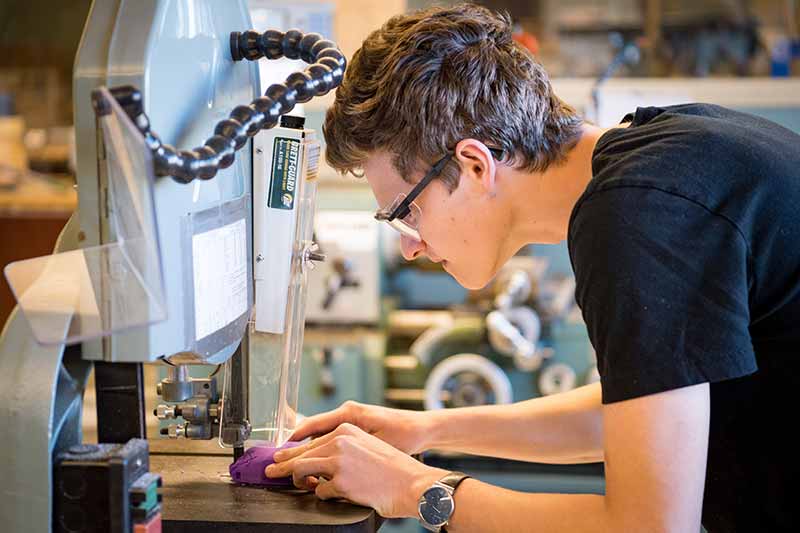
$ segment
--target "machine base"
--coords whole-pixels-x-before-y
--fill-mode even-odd
[[[283,491],[238,485],[231,482],[228,470],[231,462],[231,455],[194,455],[160,454],[150,452],[150,470],[163,476],[162,498],[163,532],[219,533],[219,531],[258,532],[317,533],[322,532],[375,533],[383,521],[374,510],[340,501],[321,501],[312,493],[291,490]]]

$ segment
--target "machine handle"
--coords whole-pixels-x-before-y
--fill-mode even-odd
[[[316,33],[304,34],[297,30],[290,30],[284,33],[276,30],[268,30],[262,34],[252,30],[244,32],[232,32],[230,37],[231,55],[235,62],[243,59],[256,60],[261,58],[276,59],[284,56],[291,59],[300,59],[311,64],[304,70],[290,74],[284,83],[271,84],[262,96],[254,100],[248,105],[239,105],[232,110],[228,118],[219,122],[214,129],[214,134],[202,146],[189,150],[178,150],[173,146],[162,143],[158,135],[150,129],[150,122],[144,111],[141,92],[133,86],[123,86],[110,89],[111,93],[144,136],[147,147],[152,151],[156,176],[169,176],[181,183],[189,183],[195,179],[209,180],[220,170],[231,166],[235,159],[235,152],[245,146],[248,140],[262,130],[274,127],[281,116],[290,112],[297,103],[304,103],[339,86],[343,78],[347,59],[333,42]],[[92,95],[95,113],[100,116],[111,112],[97,89]]]

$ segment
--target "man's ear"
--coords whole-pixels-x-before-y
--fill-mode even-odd
[[[485,191],[494,196],[496,184],[496,167],[494,158],[486,145],[482,142],[471,138],[466,138],[457,143],[455,150],[455,158],[459,163],[462,179],[468,179],[473,180],[479,184]]]

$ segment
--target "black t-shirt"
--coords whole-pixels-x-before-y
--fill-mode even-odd
[[[640,108],[629,118],[630,127],[611,130],[600,138],[593,155],[593,178],[572,212],[567,242],[577,282],[576,296],[598,357],[604,404],[702,383],[710,383],[711,422],[702,524],[711,532],[795,531],[800,521],[800,503],[790,497],[792,486],[800,482],[800,457],[795,439],[800,380],[800,136],[767,120],[712,105],[693,104],[662,108]]]

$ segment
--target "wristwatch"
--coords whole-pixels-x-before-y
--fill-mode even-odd
[[[422,494],[418,502],[418,514],[422,526],[431,531],[438,532],[444,532],[444,528],[448,523],[455,510],[453,495],[457,487],[462,481],[470,476],[460,472],[451,472],[436,482]]]

